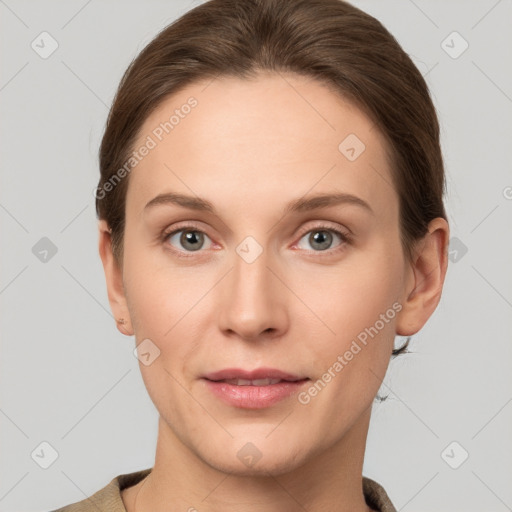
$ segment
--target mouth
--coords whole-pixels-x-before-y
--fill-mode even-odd
[[[238,368],[228,368],[207,374],[202,377],[206,379],[217,382],[222,381],[228,381],[232,384],[236,384],[235,381],[240,382],[238,385],[258,385],[267,385],[274,384],[280,381],[294,382],[305,379],[307,377],[290,373],[277,369],[264,367],[252,370],[246,370]]]
[[[274,379],[268,378],[249,380],[251,379],[240,379],[232,378],[234,379],[212,380],[212,382],[224,382],[232,385],[241,386],[267,386],[275,384],[282,382],[295,382],[299,380],[299,379],[291,381],[292,380],[278,379]]]
[[[246,409],[260,409],[269,407],[289,397],[298,391],[310,378],[285,372],[280,370],[267,368],[262,368],[250,371],[239,369],[227,369],[207,374],[202,378],[213,395],[229,405]]]

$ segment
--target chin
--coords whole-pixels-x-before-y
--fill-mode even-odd
[[[215,446],[214,450],[205,449],[195,452],[203,461],[216,470],[240,476],[259,476],[266,477],[270,475],[275,476],[291,472],[301,466],[308,457],[303,443],[299,440],[292,445],[284,446],[282,442],[277,443],[265,438],[261,438],[251,441],[249,436],[245,435],[243,438],[231,439],[224,446],[212,443],[211,447]]]

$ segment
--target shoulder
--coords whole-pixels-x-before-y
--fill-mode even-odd
[[[367,504],[373,509],[378,512],[397,512],[395,508],[383,486],[374,480],[363,476],[363,493]]]
[[[109,482],[106,486],[99,490],[91,496],[80,501],[62,507],[50,512],[98,512],[98,510],[107,510],[110,512],[126,512],[121,496],[121,490],[136,484],[144,478],[150,473],[152,468],[148,468],[140,471],[118,475]]]

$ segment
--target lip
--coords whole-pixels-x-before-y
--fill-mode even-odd
[[[237,378],[241,379],[252,380],[269,378],[274,379],[280,379],[286,381],[296,381],[308,378],[306,377],[292,374],[276,369],[263,367],[249,371],[237,368],[228,368],[204,375],[203,378],[214,381]]]
[[[233,368],[229,368],[220,371],[209,373],[202,378],[211,393],[229,405],[246,409],[261,409],[272,406],[299,391],[299,389],[311,379],[272,368],[261,368],[250,371]],[[282,379],[278,383],[261,386],[253,385],[236,385],[225,382],[219,382],[228,379],[238,379],[246,380],[269,379]]]

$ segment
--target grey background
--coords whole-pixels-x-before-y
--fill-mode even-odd
[[[1,0],[1,157],[0,218],[2,238],[0,288],[1,319],[0,400],[0,511],[44,511],[86,498],[107,484],[116,475],[153,466],[158,417],[142,382],[133,349],[134,339],[119,335],[110,311],[97,246],[97,228],[92,191],[98,180],[97,151],[108,108],[120,78],[130,60],[165,26],[199,1],[27,1]],[[399,511],[512,511],[512,376],[511,368],[512,342],[512,176],[509,150],[512,140],[511,1],[358,0],[353,3],[382,21],[410,54],[428,81],[439,113],[448,183],[447,207],[451,229],[451,260],[441,303],[425,327],[412,340],[411,353],[392,362],[380,393],[390,395],[387,401],[375,404],[363,472],[383,485]],[[30,47],[43,30],[49,32],[60,46],[45,60]],[[31,456],[45,440],[58,452],[58,458],[47,470],[40,467]],[[58,249],[43,262],[34,254],[44,236]],[[470,46],[458,58],[452,56],[464,47],[460,37],[445,39],[456,30]],[[460,466],[464,449],[470,456]]]

